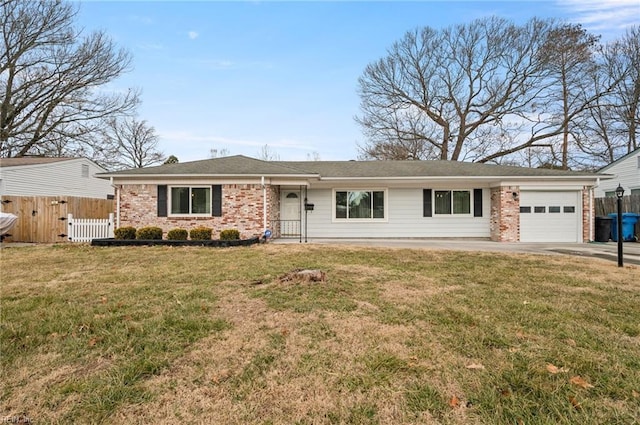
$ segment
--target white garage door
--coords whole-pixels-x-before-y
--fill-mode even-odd
[[[580,191],[560,191],[556,192],[536,191],[521,191],[520,196],[520,241],[525,242],[581,242],[581,228],[582,216]]]

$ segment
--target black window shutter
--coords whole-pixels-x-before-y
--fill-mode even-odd
[[[423,217],[432,217],[432,190],[430,189],[423,189]]]
[[[483,207],[482,200],[482,189],[474,189],[473,191],[474,203],[474,217],[482,217],[482,211]]]
[[[222,185],[212,185],[212,216],[217,217],[222,217]]]
[[[157,185],[157,217],[167,217],[167,185]]]

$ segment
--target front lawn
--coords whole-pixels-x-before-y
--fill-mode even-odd
[[[613,262],[572,257],[348,247],[272,244],[224,249],[185,247],[101,247],[62,245],[0,250],[1,276],[0,418],[28,418],[34,423],[373,424],[627,424],[640,422],[640,268],[633,266],[620,269]],[[297,268],[322,269],[327,275],[326,283],[283,282],[277,278]]]

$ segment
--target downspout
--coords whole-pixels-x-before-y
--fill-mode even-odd
[[[593,188],[592,186],[589,190],[589,237],[587,242],[592,242],[595,238],[592,237],[593,233]]]
[[[264,236],[266,229],[267,231],[267,198],[265,181],[265,177],[263,175],[261,178],[261,184],[263,192],[263,234]]]
[[[599,187],[600,180],[599,176],[596,181],[596,185],[591,187],[590,194],[589,219],[589,228],[590,230],[589,235],[590,241],[595,241],[594,228],[594,219],[595,221],[594,212],[594,206],[595,188]]]
[[[304,192],[305,192],[304,198],[305,222],[305,243],[307,243],[308,231],[308,213],[307,206],[308,198],[307,200],[308,192],[306,185],[304,188]]]

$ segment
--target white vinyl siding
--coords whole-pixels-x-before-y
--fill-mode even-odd
[[[609,180],[601,180],[599,186],[595,188],[595,197],[604,197],[606,192],[614,192],[619,184],[625,189],[625,196],[630,194],[632,189],[640,189],[640,148],[635,153],[606,168],[601,171],[601,173],[614,175],[614,178]]]
[[[577,191],[520,191],[520,242],[582,242],[581,231],[582,216],[581,205],[581,193]]]
[[[65,161],[43,164],[8,167],[0,167],[0,176],[2,192],[0,195],[23,196],[68,196],[106,199],[108,195],[114,195],[114,189],[108,179],[95,178],[95,174],[105,172],[105,170],[99,167],[94,163],[85,159],[73,159]],[[88,177],[83,177],[83,173],[88,173]]]
[[[423,217],[423,188],[390,188],[385,191],[385,220],[370,220],[366,221],[350,220],[334,220],[334,189],[309,189],[307,196],[310,202],[315,204],[315,209],[307,214],[309,238],[415,238],[448,237],[490,238],[490,193],[488,189],[483,190],[483,217],[473,217],[469,215],[452,215],[428,217]]]

